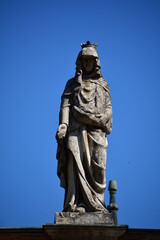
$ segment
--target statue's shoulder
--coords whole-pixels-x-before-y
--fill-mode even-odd
[[[70,95],[72,92],[76,84],[75,78],[72,78],[68,80],[65,87],[63,94],[64,95]]]
[[[66,85],[65,89],[67,87],[71,87],[75,81],[75,80],[74,76],[73,78],[69,79],[66,84]]]
[[[100,77],[97,82],[97,84],[98,84],[102,87],[104,87],[102,88],[108,92],[109,92],[109,86],[107,81],[102,77]]]

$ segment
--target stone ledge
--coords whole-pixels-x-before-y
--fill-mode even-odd
[[[118,225],[114,226],[102,225],[80,225],[56,224],[48,224],[41,227],[25,227],[17,228],[19,227],[9,228],[10,227],[4,228],[0,228],[0,240],[65,240],[104,240],[111,240],[115,239],[122,240],[160,240],[160,229],[136,229],[130,228],[126,225]]]
[[[46,233],[50,236],[52,240],[101,240],[114,240],[124,235],[128,228],[128,226],[126,225],[110,226],[106,224],[100,225],[102,224],[87,224],[89,225],[79,224],[54,224],[52,225],[45,225],[43,226]]]

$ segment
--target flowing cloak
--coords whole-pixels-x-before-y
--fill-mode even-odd
[[[104,193],[106,186],[105,172],[106,166],[106,151],[108,143],[105,135],[110,133],[112,129],[112,108],[108,84],[101,76],[100,78],[90,79],[80,82],[75,78],[70,79],[67,83],[61,99],[61,106],[59,120],[59,124],[65,123],[68,127],[67,133],[65,139],[58,140],[58,147],[57,152],[58,166],[57,173],[61,181],[61,185],[65,190],[64,211],[74,211],[77,206],[84,206],[87,211],[107,211],[104,202]]]

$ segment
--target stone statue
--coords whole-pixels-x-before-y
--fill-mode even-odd
[[[74,78],[68,80],[61,98],[61,105],[59,119],[59,125],[56,137],[58,144],[57,154],[58,164],[57,174],[61,181],[61,185],[65,190],[64,208],[62,212],[107,212],[104,200],[104,193],[106,186],[105,170],[106,168],[106,151],[108,144],[106,134],[110,134],[112,127],[112,109],[109,89],[108,84],[103,78],[100,70],[101,66],[96,48],[97,44],[91,44],[88,40],[86,44],[81,44],[82,49],[79,54],[76,61],[76,73]]]

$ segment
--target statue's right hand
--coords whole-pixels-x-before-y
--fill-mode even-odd
[[[61,139],[65,137],[67,132],[67,125],[63,123],[59,125],[56,135],[56,139],[59,140],[57,139]]]

